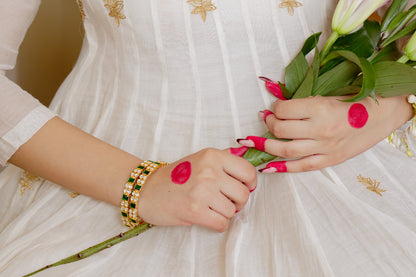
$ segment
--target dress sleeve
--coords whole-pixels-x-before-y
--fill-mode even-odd
[[[28,140],[50,119],[56,115],[26,92],[6,77],[6,71],[13,69],[15,65],[19,47],[24,37],[38,10],[41,0],[4,0],[1,2],[0,17],[0,57],[0,165],[4,166],[17,149]]]

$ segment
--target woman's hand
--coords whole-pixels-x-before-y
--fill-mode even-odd
[[[235,155],[230,154],[230,150],[204,149],[158,170],[150,176],[142,191],[138,207],[139,217],[152,224],[159,225],[191,225],[195,224],[205,226],[221,232],[226,230],[228,226],[228,220],[245,206],[250,194],[257,186],[256,172],[254,167],[247,161]]]
[[[278,138],[287,139],[292,141],[263,140],[251,137],[239,141],[241,145],[255,147],[276,156],[294,160],[270,163],[261,171],[266,173],[281,172],[297,172],[315,170],[338,164],[357,155],[373,146],[382,140],[412,117],[413,113],[411,107],[407,102],[405,96],[378,99],[378,105],[371,97],[357,103],[348,103],[339,101],[343,97],[327,97],[317,96],[303,99],[285,100],[279,100],[274,103],[272,110],[261,113],[270,132]]]

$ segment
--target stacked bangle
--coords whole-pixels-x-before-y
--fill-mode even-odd
[[[165,162],[155,162],[150,160],[142,162],[136,169],[135,168],[132,172],[129,179],[125,185],[122,198],[121,205],[121,210],[122,220],[125,225],[131,228],[135,227],[143,222],[138,216],[138,203],[140,196],[141,190],[147,180],[148,176],[150,175],[159,168],[168,164]]]
[[[406,154],[410,157],[415,157],[416,151],[416,96],[411,94],[408,98],[409,105],[410,103],[415,111],[415,116],[401,128],[393,132],[388,138],[388,142],[401,151]]]

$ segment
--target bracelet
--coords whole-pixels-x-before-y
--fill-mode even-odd
[[[138,216],[138,203],[140,195],[142,188],[150,175],[159,168],[167,165],[169,163],[163,162],[155,162],[149,160],[142,163],[132,172],[131,176],[125,186],[125,189],[122,198],[121,206],[122,220],[124,224],[128,227],[133,228],[137,226],[143,222]]]
[[[407,99],[410,105],[412,105],[415,115],[412,120],[405,124],[406,128],[402,128],[393,132],[388,138],[388,142],[398,149],[406,154],[410,157],[413,157],[416,152],[416,95],[409,95]]]
[[[125,185],[122,197],[121,206],[121,212],[123,224],[127,226],[128,227],[133,227],[130,225],[130,221],[128,216],[129,212],[129,205],[130,207],[129,199],[137,180],[143,171],[147,166],[147,165],[151,163],[148,161],[144,161],[136,168],[132,171],[130,177]]]

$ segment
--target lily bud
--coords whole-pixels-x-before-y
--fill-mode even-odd
[[[337,6],[333,17],[332,26],[333,31],[341,35],[346,35],[350,33],[356,29],[372,14],[378,9],[390,1],[388,0],[340,0]]]
[[[415,32],[407,44],[404,51],[405,51],[406,56],[411,60],[414,61],[416,61],[416,34]]]

